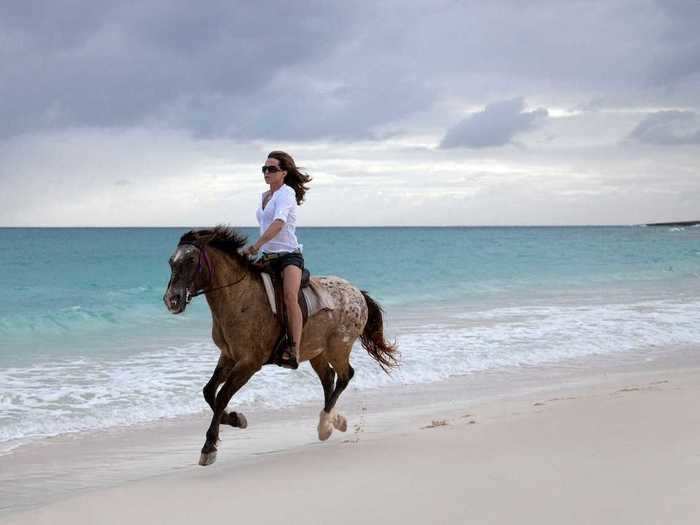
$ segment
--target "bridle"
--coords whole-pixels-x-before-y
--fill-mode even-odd
[[[205,247],[195,242],[182,242],[177,245],[189,245],[197,249],[199,253],[196,274],[198,274],[205,268],[201,261],[204,260],[208,273],[209,278],[208,279],[210,286],[213,279],[214,273],[214,266],[206,252]],[[185,289],[185,298],[186,304],[190,304],[191,299],[200,295],[233,286],[243,281],[246,277],[247,273],[243,271],[243,275],[237,281],[213,288],[205,286],[193,292],[187,286]]]

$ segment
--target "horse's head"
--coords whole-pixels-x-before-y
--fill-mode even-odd
[[[192,244],[180,243],[169,260],[171,271],[171,276],[163,299],[166,306],[171,313],[176,314],[182,313],[186,308],[192,296],[204,286],[204,269],[209,266],[205,250]]]
[[[171,276],[163,299],[168,310],[174,314],[183,313],[192,297],[236,285],[245,278],[251,265],[246,256],[239,251],[246,245],[246,238],[234,229],[226,226],[217,226],[212,229],[191,230],[182,236],[174,253],[170,258]],[[214,266],[216,252],[227,256],[219,259],[217,276],[227,284],[215,283]]]

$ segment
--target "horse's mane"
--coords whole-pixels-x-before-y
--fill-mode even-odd
[[[248,241],[247,237],[235,229],[231,227],[223,225],[218,225],[211,229],[198,229],[190,231],[181,236],[179,244],[192,244],[201,248],[208,246],[218,249],[237,261],[241,266],[257,273],[261,272],[246,255],[241,254],[239,250],[245,246]]]

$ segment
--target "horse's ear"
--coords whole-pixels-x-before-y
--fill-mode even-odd
[[[183,235],[180,240],[178,244],[192,244],[198,246],[208,243],[211,239],[212,235],[210,230],[191,230]]]
[[[212,232],[209,230],[202,229],[200,230],[194,230],[190,233],[192,233],[193,240],[199,243],[205,244],[210,241],[213,236]]]
[[[191,242],[193,233],[194,232],[190,231],[181,236],[179,242],[178,241],[178,246],[188,242]]]

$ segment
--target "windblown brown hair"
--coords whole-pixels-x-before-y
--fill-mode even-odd
[[[301,205],[305,197],[305,193],[310,189],[305,185],[311,182],[312,178],[307,174],[299,170],[303,169],[297,167],[293,158],[288,153],[281,151],[273,151],[268,154],[268,158],[272,158],[278,160],[281,169],[287,172],[284,183],[291,187],[295,192],[297,204]]]

